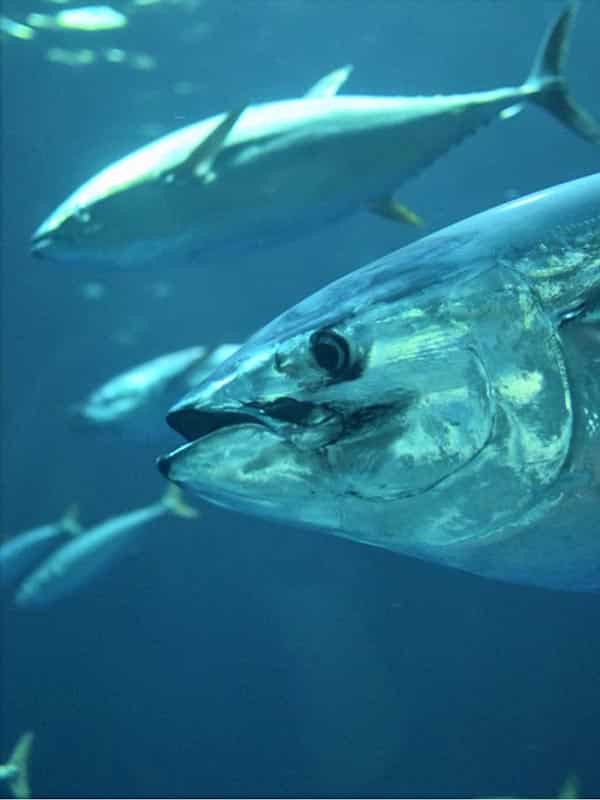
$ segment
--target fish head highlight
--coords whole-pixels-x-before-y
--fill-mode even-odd
[[[117,176],[109,175],[109,181],[101,172],[56,209],[37,229],[32,236],[30,247],[32,255],[40,259],[69,264],[83,264],[101,267],[130,268],[137,266],[140,261],[151,262],[163,254],[163,247],[153,234],[152,226],[156,216],[151,215],[148,207],[149,197],[158,195],[160,191],[152,180],[128,189],[127,184],[121,185]],[[167,208],[164,216],[174,216],[178,209]],[[105,182],[113,182],[114,186],[104,186]],[[113,168],[109,168],[108,173],[117,171]]]
[[[273,320],[170,410],[166,421],[189,442],[158,461],[162,474],[210,501],[237,510],[330,531],[342,536],[483,573],[492,572],[472,550],[542,522],[570,491],[570,460],[577,447],[587,459],[587,439],[574,439],[573,376],[562,342],[563,332],[577,322],[597,294],[600,174],[535,193],[475,216],[414,243],[332,283]]]
[[[35,257],[67,263],[91,263],[99,266],[132,267],[145,260],[151,260],[159,256],[163,249],[155,234],[159,218],[164,225],[176,228],[183,209],[170,196],[168,180],[169,170],[181,158],[179,141],[168,135],[143,147],[98,172],[72,193],[47,217],[32,235],[31,252]],[[189,136],[187,127],[180,132],[184,151]]]
[[[198,239],[202,241],[203,200],[212,181],[211,164],[243,111],[239,110],[184,127],[145,145],[101,170],[68,196],[33,233],[30,249],[35,256],[63,262],[90,262],[106,267],[130,268],[155,261],[167,252],[183,248],[184,252],[190,244],[192,229]]]
[[[495,411],[485,364],[460,323],[453,324],[441,310],[444,288],[433,284],[416,305],[412,292],[389,303],[340,303],[340,292],[355,293],[344,278],[283,315],[244,346],[169,412],[167,422],[189,442],[160,461],[160,468],[168,478],[222,505],[286,521],[339,530],[348,529],[348,516],[411,498],[423,498],[474,460],[488,441]],[[320,307],[332,310],[325,314],[314,313]]]
[[[80,207],[68,211],[61,206],[39,226],[32,236],[31,243],[31,251],[34,256],[51,261],[70,262],[75,262],[96,254],[95,241],[103,226],[93,219],[91,209]]]

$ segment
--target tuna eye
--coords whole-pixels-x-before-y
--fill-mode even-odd
[[[329,373],[332,377],[339,378],[347,372],[351,365],[351,357],[349,344],[346,339],[335,332],[331,330],[322,330],[315,333],[311,336],[310,343],[312,355],[316,363],[320,368]]]

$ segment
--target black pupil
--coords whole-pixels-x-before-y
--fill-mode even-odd
[[[340,336],[336,334],[328,332],[315,334],[312,349],[315,360],[319,367],[331,374],[338,374],[344,371],[348,367],[349,357],[349,349],[346,341]]]

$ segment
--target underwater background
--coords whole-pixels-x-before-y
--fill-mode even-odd
[[[203,506],[199,520],[162,519],[146,530],[142,543],[102,577],[53,607],[25,611],[15,608],[9,592],[2,598],[0,692],[2,761],[23,729],[36,734],[31,777],[34,795],[49,797],[342,796],[556,796],[569,772],[576,774],[582,796],[600,795],[600,597],[504,584],[445,569],[344,540]],[[85,525],[154,501],[166,487],[153,461],[168,449],[74,429],[67,409],[105,379],[135,364],[177,348],[240,341],[284,309],[327,282],[415,239],[415,231],[363,214],[292,243],[175,271],[166,259],[160,268],[119,273],[33,260],[27,251],[30,233],[67,194],[105,165],[158,135],[217,112],[255,101],[299,96],[323,74],[350,61],[356,67],[344,92],[406,95],[462,92],[518,83],[525,78],[542,33],[564,4],[539,0],[277,0],[166,0],[137,8],[124,29],[103,32],[41,31],[29,41],[7,36],[2,42],[2,412],[1,531],[4,537],[54,519],[76,502]],[[424,217],[430,231],[524,193],[599,170],[600,151],[578,139],[540,109],[528,108],[521,116],[484,129],[402,187],[397,197]],[[581,3],[567,72],[574,92],[585,108],[600,112],[600,3]],[[2,13],[21,21],[28,12],[54,13],[61,5],[5,0]],[[83,49],[94,53],[77,60],[56,53]],[[127,54],[113,62],[96,55],[109,49]]]

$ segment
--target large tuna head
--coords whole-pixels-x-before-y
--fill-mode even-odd
[[[74,261],[86,256],[93,251],[93,244],[96,235],[99,231],[92,219],[90,210],[80,209],[72,213],[64,212],[60,208],[42,223],[33,234],[31,240],[31,251],[34,256],[54,261]]]
[[[97,262],[104,266],[134,267],[154,261],[162,255],[183,249],[187,261],[193,232],[197,246],[205,232],[202,226],[203,210],[212,206],[209,198],[205,207],[201,202],[211,181],[203,177],[210,173],[212,162],[243,111],[237,110],[180,129],[144,146],[106,167],[73,192],[38,228],[32,236],[31,248],[34,255],[58,261],[77,262]],[[227,209],[231,203],[230,195],[226,193]],[[217,216],[224,216],[219,208]]]
[[[167,422],[189,442],[159,461],[160,469],[168,478],[218,504],[284,520],[330,529],[373,542],[386,535],[374,518],[391,505],[424,497],[476,460],[491,435],[495,409],[486,368],[462,319],[452,319],[451,304],[442,303],[448,282],[438,283],[435,270],[419,263],[396,279],[394,256],[375,266],[350,275],[299,304],[269,325],[170,411]]]
[[[55,209],[33,234],[31,242],[31,252],[37,257],[54,261],[80,263],[96,263],[102,266],[133,267],[154,260],[185,237],[182,232],[184,212],[177,200],[183,193],[174,191],[168,180],[168,171],[177,155],[177,142],[172,142],[173,137],[165,137],[113,163],[88,180]]]
[[[166,477],[223,506],[321,528],[364,541],[450,562],[451,554],[474,540],[501,538],[518,526],[541,518],[560,497],[560,485],[572,442],[573,414],[569,375],[561,347],[559,326],[581,315],[598,282],[597,221],[600,175],[527,197],[454,225],[335,282],[274,320],[169,411],[167,422],[189,442],[158,461]]]
[[[31,252],[36,258],[69,264],[89,264],[105,267],[130,268],[154,261],[168,249],[164,239],[157,235],[157,220],[156,197],[159,193],[150,181],[129,188],[125,186],[105,187],[105,174],[100,173],[60,205],[35,231],[31,240]],[[165,212],[163,219],[170,223],[169,214]],[[105,172],[117,171],[111,168]]]

